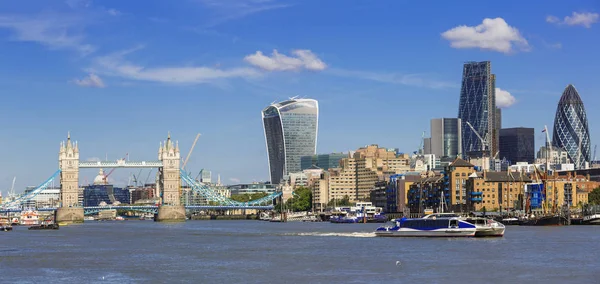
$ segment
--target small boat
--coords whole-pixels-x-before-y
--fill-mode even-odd
[[[522,221],[520,225],[523,226],[554,226],[569,225],[569,221],[566,217],[559,215],[550,215],[548,216],[543,216],[539,217],[531,216],[533,217],[528,219],[522,220]]]
[[[84,216],[84,221],[93,221],[96,219],[92,216],[86,216],[85,218]]]
[[[476,226],[476,230],[475,237],[502,237],[505,231],[505,227],[502,223],[495,221],[491,219],[480,217],[469,217],[462,219]]]
[[[316,222],[321,221],[314,215],[307,215],[302,218],[302,222]]]
[[[588,225],[600,225],[600,214],[594,214],[592,215],[587,215],[583,217],[582,223]]]
[[[27,229],[32,230],[57,230],[59,229],[59,225],[55,223],[50,223],[52,224],[44,224],[31,226]]]
[[[521,221],[517,218],[513,217],[508,217],[510,218],[505,218],[501,219],[501,223],[505,225],[520,225]]]
[[[443,216],[439,218],[436,215],[432,214],[421,218],[403,218],[399,220],[395,220],[395,226],[392,227],[388,226],[380,227],[375,231],[375,235],[381,237],[474,237],[477,229],[475,225],[463,220],[458,217],[451,217]]]
[[[124,221],[125,220],[124,217],[120,216],[117,216],[115,219],[115,220],[120,221]]]
[[[359,223],[359,218],[355,216],[350,216],[346,215],[348,216],[331,216],[330,221],[332,223]]]
[[[1,226],[0,227],[0,231],[5,231],[3,232],[12,231],[13,227],[12,229],[12,226],[8,225],[3,225]]]

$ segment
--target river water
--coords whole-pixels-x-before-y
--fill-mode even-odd
[[[29,231],[23,227],[17,227],[11,232],[0,232],[0,282],[13,283],[221,283],[519,283],[600,283],[600,226],[540,227],[509,226],[503,238],[478,239],[376,238],[372,232],[378,224],[274,223],[256,221],[190,221],[183,223],[170,224],[131,220],[118,222],[87,222],[81,225],[64,226],[57,231]]]

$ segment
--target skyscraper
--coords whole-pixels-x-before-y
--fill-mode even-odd
[[[554,122],[554,129],[552,142],[554,147],[559,147],[566,150],[570,159],[575,165],[576,170],[585,168],[586,162],[591,161],[591,146],[589,134],[588,123],[584,105],[577,91],[573,85],[569,84],[565,89],[559,101]]]
[[[519,162],[523,162],[534,163],[535,157],[535,146],[534,129],[532,128],[516,127],[518,128],[506,128],[500,130],[499,149],[499,159],[506,158],[512,164]]]
[[[301,171],[301,157],[316,154],[316,148],[318,125],[318,101],[311,99],[299,99],[291,98],[290,100],[270,105],[262,111],[262,116],[268,156],[271,184],[279,184],[284,175]]]
[[[447,158],[453,161],[461,153],[462,125],[460,118],[440,118],[431,120],[431,132],[430,145],[431,153],[442,159]]]
[[[499,113],[496,108],[495,81],[495,75],[491,73],[491,61],[485,61],[483,62],[468,62],[463,65],[463,76],[460,96],[458,118],[462,119],[462,156],[474,157],[482,155],[482,148],[481,141],[473,131],[467,124],[468,121],[481,137],[487,141],[488,146],[484,154],[489,155],[496,152],[498,148],[498,124],[496,120],[496,114]]]

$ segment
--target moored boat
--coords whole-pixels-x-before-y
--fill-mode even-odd
[[[403,218],[395,221],[395,226],[388,226],[380,227],[375,231],[375,235],[381,237],[474,237],[476,232],[476,226],[466,221],[462,220],[458,217],[449,217],[443,216],[438,218],[437,216],[428,215],[422,218],[411,218],[413,219]]]
[[[47,224],[35,225],[28,228],[30,230],[57,230],[59,229],[59,225],[55,223],[50,223],[52,224]]]
[[[556,226],[569,225],[569,221],[566,217],[559,215],[548,215],[550,216],[545,216],[535,217],[535,216],[531,218],[523,220],[522,221],[520,225],[523,226]]]
[[[591,225],[600,225],[600,212],[599,214],[587,215],[583,217],[582,224]]]
[[[476,230],[475,237],[502,237],[505,231],[505,227],[502,223],[495,221],[491,219],[480,217],[468,217],[464,219],[464,220],[476,226]]]
[[[12,231],[13,227],[12,229],[12,226],[8,225],[3,225],[1,226],[0,227],[0,231],[4,231],[4,232],[8,231]]]

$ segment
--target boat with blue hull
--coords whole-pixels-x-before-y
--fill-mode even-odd
[[[381,237],[474,237],[477,229],[475,225],[463,220],[458,217],[443,217],[429,216],[429,215],[422,218],[403,218],[399,220],[395,220],[395,225],[380,227],[375,231],[375,235]]]

